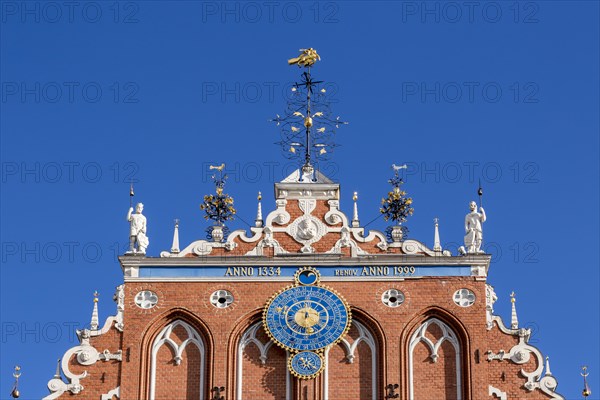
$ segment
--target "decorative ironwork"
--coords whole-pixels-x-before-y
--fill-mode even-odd
[[[385,399],[396,399],[400,397],[399,393],[395,393],[395,391],[399,388],[399,384],[389,384],[385,387],[386,393]]]
[[[210,166],[210,169],[216,170],[215,174],[212,177],[215,184],[216,194],[205,195],[204,200],[200,207],[207,214],[203,217],[208,220],[213,220],[223,231],[227,230],[224,222],[233,220],[237,210],[234,207],[234,199],[227,194],[223,193],[223,190],[228,176],[222,172],[226,164],[222,164],[219,166]],[[207,238],[212,241],[214,227],[207,228]]]
[[[213,396],[211,400],[225,400],[225,396],[220,394],[225,391],[225,386],[217,387],[216,386],[211,389],[211,393],[213,393]]]
[[[348,124],[332,114],[327,91],[323,85],[324,81],[315,81],[311,75],[311,67],[320,57],[313,48],[301,49],[303,53],[298,57],[288,60],[289,65],[295,64],[306,69],[301,76],[301,81],[294,84],[291,89],[292,93],[283,116],[278,115],[271,121],[280,127],[281,140],[275,144],[280,145],[284,154],[287,158],[296,160],[303,165],[303,170],[305,174],[314,172],[312,163],[327,160],[337,145],[334,140],[336,132],[340,125]]]
[[[406,197],[406,192],[401,189],[401,185],[404,183],[399,174],[399,169],[407,168],[405,165],[398,167],[393,164],[394,176],[387,181],[392,185],[392,190],[388,194],[387,198],[382,198],[382,206],[380,210],[384,217],[385,222],[391,220],[398,225],[406,221],[409,216],[413,214],[414,210],[411,206],[413,201],[411,197]]]

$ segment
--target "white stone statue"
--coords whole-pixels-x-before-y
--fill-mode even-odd
[[[138,203],[136,206],[136,212],[133,214],[133,207],[130,207],[127,217],[127,219],[130,223],[130,248],[128,253],[134,253],[145,254],[150,241],[146,235],[146,226],[147,222],[146,217],[142,215],[143,207],[143,203]],[[137,243],[137,249],[134,247]]]
[[[466,247],[466,252],[469,254],[474,254],[483,253],[481,247],[483,235],[482,230],[482,225],[486,220],[486,215],[483,207],[479,207],[480,213],[477,212],[477,206],[475,201],[471,201],[469,206],[471,212],[465,216],[465,230],[466,234],[464,238],[464,242]]]

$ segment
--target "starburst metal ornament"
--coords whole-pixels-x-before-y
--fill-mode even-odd
[[[388,194],[386,198],[382,198],[382,204],[380,211],[383,216],[385,221],[392,221],[396,224],[388,228],[386,231],[391,242],[399,242],[408,233],[408,229],[400,224],[406,222],[408,217],[413,214],[414,210],[411,206],[413,199],[406,196],[407,193],[401,189],[401,185],[404,183],[399,174],[399,169],[407,169],[406,165],[398,166],[394,164],[392,167],[394,171],[394,176],[387,181],[392,186],[392,190]]]
[[[320,57],[314,48],[300,49],[302,53],[297,57],[288,60],[288,64],[306,68],[301,77],[301,81],[294,84],[291,89],[291,95],[288,101],[284,116],[277,115],[273,120],[280,129],[281,140],[277,144],[281,146],[284,156],[290,159],[297,160],[302,166],[302,170],[305,175],[314,172],[313,164],[317,166],[318,162],[327,160],[337,145],[334,140],[337,128],[348,123],[341,120],[339,116],[334,117],[331,111],[330,102],[326,89],[321,85],[324,81],[313,80],[311,73],[311,68]]]
[[[200,207],[205,213],[204,219],[215,221],[216,225],[207,229],[207,236],[209,240],[222,241],[225,235],[223,231],[226,231],[225,222],[233,220],[236,213],[234,206],[234,199],[223,191],[227,179],[227,175],[222,173],[226,164],[222,164],[219,166],[210,166],[210,170],[216,170],[212,177],[215,184],[215,188],[216,194],[205,195],[203,201]]]

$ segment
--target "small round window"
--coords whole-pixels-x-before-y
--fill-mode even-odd
[[[455,303],[459,306],[464,307],[468,307],[474,304],[476,297],[474,293],[471,290],[464,288],[457,290],[454,294],[453,299]]]
[[[140,308],[145,309],[149,309],[155,307],[158,302],[158,298],[157,294],[149,290],[145,290],[138,293],[135,297],[135,304]]]
[[[233,303],[234,299],[232,293],[226,290],[217,290],[210,296],[210,300],[211,304],[217,308],[224,308],[228,307]]]
[[[400,306],[404,302],[405,298],[404,294],[400,290],[394,289],[387,289],[382,295],[381,299],[384,305],[393,308]]]

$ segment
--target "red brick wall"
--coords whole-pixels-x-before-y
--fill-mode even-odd
[[[170,345],[164,344],[159,350],[156,357],[155,394],[155,399],[163,399],[165,400],[194,398],[198,399],[200,392],[200,383],[201,359],[200,352],[195,344],[188,344],[182,354],[182,360],[178,366],[174,361],[175,353]],[[176,344],[181,345],[188,337],[187,333],[182,326],[176,326],[170,337]]]
[[[255,344],[248,344],[244,350],[242,365],[243,370],[242,387],[243,399],[285,400],[286,396],[286,373],[287,369],[286,360],[286,352],[282,349],[276,346],[271,346],[267,354],[268,357],[264,365],[260,359],[260,352],[258,348]],[[262,343],[268,343],[269,339],[261,327],[256,337]]]
[[[121,397],[125,399],[147,399],[151,345],[162,328],[176,319],[184,319],[204,337],[206,350],[206,383],[204,389],[207,398],[212,386],[225,386],[227,399],[235,399],[236,350],[240,337],[246,329],[261,318],[262,309],[268,298],[287,284],[280,282],[186,282],[136,282],[126,284],[125,330],[122,335],[113,328],[105,335],[92,339],[91,343],[100,351],[123,349],[123,362],[99,362],[92,366],[84,367],[72,362],[72,372],[88,371],[88,376],[80,381],[85,388],[80,398],[96,398],[121,384]],[[523,366],[506,361],[487,361],[486,351],[509,350],[518,343],[518,337],[506,335],[497,328],[487,331],[485,316],[485,284],[470,277],[449,277],[445,278],[428,278],[391,282],[323,282],[344,296],[353,308],[353,317],[367,326],[376,338],[378,351],[378,397],[383,398],[385,385],[398,383],[401,399],[408,399],[408,344],[413,333],[423,322],[432,317],[440,318],[452,328],[460,340],[464,357],[461,363],[464,379],[464,397],[476,400],[488,398],[488,384],[507,392],[510,398],[527,399],[546,399],[546,395],[537,390],[528,393],[523,387],[525,380],[519,371],[523,368],[530,372],[537,366],[533,359]],[[286,364],[283,351],[274,346],[269,352],[269,359],[265,367],[256,363],[257,351],[249,346],[243,360],[245,390],[260,394],[259,399],[282,398]],[[359,398],[367,396],[366,385],[359,385],[360,380],[369,381],[370,364],[367,346],[361,345],[353,365],[342,362],[345,356],[339,348],[332,349],[330,365],[330,388],[343,391],[345,398]],[[426,360],[428,353],[419,354],[423,368],[416,366],[417,388],[432,384],[432,373],[441,380],[453,376],[453,364],[442,355],[453,351],[445,346],[440,351],[440,360],[435,365]],[[170,366],[163,358],[163,368],[171,368],[171,374],[177,382],[163,382],[171,389],[175,386],[190,390],[197,386],[188,372],[195,367],[185,363],[193,361],[197,355],[185,354],[181,367]],[[150,310],[141,310],[133,304],[134,294],[143,289],[154,290],[159,296],[158,306]],[[234,293],[235,301],[230,308],[217,309],[209,303],[209,294],[218,289],[227,289]],[[293,390],[297,397],[320,398],[321,379],[307,382],[295,382]],[[390,287],[404,291],[406,300],[399,308],[388,308],[381,303],[381,293]],[[454,291],[463,287],[470,288],[478,298],[473,306],[465,308],[455,305],[451,298]]]

